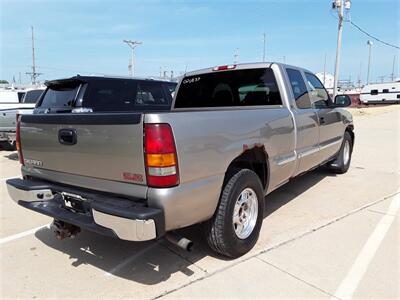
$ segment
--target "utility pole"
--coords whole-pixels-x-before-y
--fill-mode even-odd
[[[34,30],[33,26],[31,26],[31,30],[32,48],[32,64],[31,69],[32,67],[32,72],[27,72],[26,74],[31,76],[31,82],[34,86],[37,82],[36,80],[38,76],[42,74],[43,73],[40,73],[36,72],[35,52],[34,35]]]
[[[391,76],[391,81],[394,82],[395,80],[395,74],[396,76],[395,72],[396,58],[396,56],[394,56],[393,59],[392,71]]]
[[[234,60],[234,64],[237,64],[238,63],[239,53],[239,48],[237,48],[235,49]]]
[[[367,79],[367,84],[371,83],[370,82],[369,80],[370,78],[370,72],[371,58],[371,54],[373,42],[369,40],[368,40],[367,44],[369,48],[369,55],[368,62]]]
[[[361,60],[360,62],[358,76],[358,81],[357,79],[358,84],[358,88],[361,88],[361,82],[362,84],[361,79],[362,64]]]
[[[123,40],[123,42],[127,44],[131,49],[131,58],[129,66],[128,64],[129,75],[132,77],[134,76],[134,51],[137,46],[143,43],[139,41],[125,40]]]
[[[263,56],[262,61],[265,62],[265,58],[266,44],[266,35],[267,34],[263,33]]]
[[[338,83],[339,79],[340,63],[341,48],[342,40],[343,22],[344,18],[343,12],[344,14],[344,7],[347,11],[350,10],[351,5],[351,1],[349,0],[333,0],[332,4],[332,8],[338,10],[338,31],[337,44],[336,57],[335,68],[334,79],[333,96],[334,98],[337,94]]]
[[[326,85],[326,68],[327,54],[325,53],[324,67],[323,76],[323,83],[325,87]]]

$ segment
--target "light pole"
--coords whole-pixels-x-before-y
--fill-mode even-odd
[[[340,61],[341,49],[342,39],[343,23],[344,17],[343,15],[344,11],[344,7],[347,11],[350,10],[351,5],[351,1],[349,0],[333,0],[332,5],[333,9],[337,9],[338,11],[338,30],[337,45],[336,56],[335,69],[334,78],[333,97],[335,97],[337,93],[338,83],[339,79]]]
[[[371,56],[372,47],[373,43],[372,41],[368,40],[367,44],[369,47],[369,55],[368,62],[367,77],[367,84],[369,84],[370,72]]]
[[[129,40],[123,40],[123,42],[127,44],[131,49],[131,61],[129,65],[128,66],[129,74],[132,78],[134,75],[134,50],[138,45],[142,44],[142,42]]]

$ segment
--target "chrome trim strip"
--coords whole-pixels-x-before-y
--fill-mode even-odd
[[[152,219],[147,220],[129,219],[117,216],[106,214],[98,211],[92,208],[93,217],[96,224],[103,226],[110,229],[114,231],[117,236],[121,239],[131,241],[144,241],[151,240],[156,238],[156,228],[154,220]]]
[[[298,154],[298,157],[301,158],[315,153],[330,147],[340,143],[343,141],[340,139],[338,140],[325,145],[311,148],[311,149],[304,151]]]
[[[32,190],[28,191],[20,189],[17,188],[11,185],[7,184],[8,193],[13,200],[14,201],[18,203],[18,201],[34,202],[39,201],[48,201],[53,199],[54,197],[52,191],[49,189]]]
[[[338,140],[325,145],[319,147],[320,151],[321,150],[328,148],[337,144],[341,143],[343,141],[340,139]]]
[[[288,157],[281,158],[278,160],[277,161],[277,165],[281,166],[296,160],[296,154],[294,154]]]
[[[313,154],[320,151],[320,148],[318,147],[314,147],[310,149],[299,153],[298,156],[300,158]]]

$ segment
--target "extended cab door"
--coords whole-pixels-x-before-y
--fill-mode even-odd
[[[308,170],[318,164],[319,160],[319,153],[318,155],[319,147],[319,130],[318,117],[315,109],[312,107],[307,87],[304,78],[303,73],[300,69],[292,68],[286,68],[286,71],[291,88],[292,94],[292,109],[296,123],[297,133],[296,150],[298,157],[298,165],[294,175],[296,175]]]
[[[334,108],[327,92],[320,80],[313,74],[305,72],[306,79],[312,105],[315,109],[318,116],[319,128],[319,146],[320,154],[319,161],[320,163],[334,156],[339,150],[341,145],[344,132],[344,126],[341,119],[341,115],[338,109]]]

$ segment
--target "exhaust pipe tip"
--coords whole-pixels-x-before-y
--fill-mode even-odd
[[[193,250],[194,244],[192,241],[175,233],[167,233],[165,237],[169,242],[175,245],[184,250],[189,252]]]
[[[186,250],[189,252],[191,252],[193,250],[194,244],[192,241],[190,241],[187,246]]]

